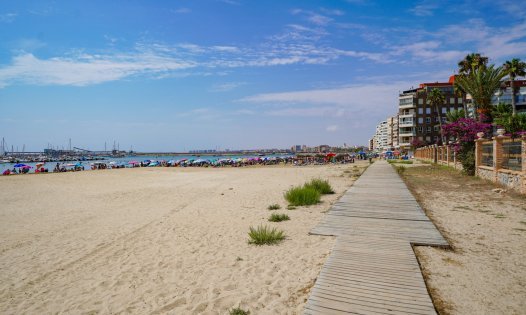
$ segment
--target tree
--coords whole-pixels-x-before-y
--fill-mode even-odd
[[[493,119],[497,119],[503,117],[512,115],[512,106],[509,104],[504,103],[500,103],[496,105],[492,108],[491,116],[492,114]]]
[[[457,121],[461,118],[465,118],[465,111],[462,109],[458,109],[460,110],[453,110],[446,113],[446,115],[448,123],[452,123]]]
[[[440,105],[443,105],[445,102],[445,98],[441,90],[437,89],[438,88],[433,88],[429,94],[427,96],[427,100],[429,100],[430,104],[435,107],[436,112],[437,112],[440,129],[441,139],[442,137],[442,143],[446,142],[445,141],[442,135],[442,119],[440,109]]]
[[[473,53],[466,55],[466,57],[458,63],[459,70],[459,74],[462,75],[469,75],[473,70],[478,69],[486,67],[488,61],[488,57],[483,56],[479,53]]]
[[[486,115],[489,116],[491,112],[492,103],[492,98],[496,90],[500,88],[500,82],[506,74],[501,66],[496,68],[492,65],[488,67],[473,68],[469,74],[458,76],[457,80],[459,85],[465,92],[470,94],[474,102],[475,109],[478,114],[479,120],[483,120],[482,118]],[[485,115],[479,115],[484,113]]]
[[[526,76],[526,63],[517,58],[514,58],[510,61],[506,61],[503,66],[504,67],[504,71],[509,77],[510,81],[510,85],[512,93],[512,108],[513,112],[512,113],[514,117],[517,114],[515,100],[516,93],[514,85],[515,77]]]
[[[470,75],[473,71],[482,68],[486,68],[488,60],[488,57],[483,56],[479,53],[472,53],[465,56],[463,60],[458,63],[459,70],[459,74],[457,77]],[[466,95],[467,93],[458,82],[455,77],[454,87],[455,93],[462,95]],[[465,118],[468,118],[467,102],[463,102],[463,106],[464,110]]]

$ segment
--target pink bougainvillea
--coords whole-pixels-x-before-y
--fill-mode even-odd
[[[460,118],[455,122],[447,124],[443,126],[443,135],[448,138],[452,137],[456,139],[457,142],[461,144],[467,142],[472,142],[478,138],[476,133],[483,132],[487,138],[491,135],[492,125],[488,123],[482,123],[470,118]]]

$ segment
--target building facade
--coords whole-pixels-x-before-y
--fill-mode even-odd
[[[463,109],[463,105],[465,101],[465,97],[457,95],[454,91],[452,82],[441,83],[437,82],[435,83],[421,83],[418,88],[403,91],[399,96],[399,145],[401,149],[409,150],[414,142],[418,142],[421,144],[433,144],[441,141],[440,120],[444,125],[446,122],[446,113],[453,110]],[[427,95],[435,88],[439,89],[443,94],[445,99],[445,103],[440,105],[437,112],[436,108],[430,104]]]
[[[396,116],[389,117],[387,120],[387,145],[391,150],[395,150],[399,148],[399,115],[394,115]]]
[[[517,110],[517,112],[526,112],[526,80],[515,80],[514,83],[515,91],[516,89],[515,99]],[[492,99],[492,104],[496,105],[500,103],[512,104],[512,91],[510,81],[506,81],[502,83],[501,89],[497,91]]]

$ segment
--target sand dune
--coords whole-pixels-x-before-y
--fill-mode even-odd
[[[154,168],[113,170],[75,173],[0,177],[0,270],[0,314],[44,314],[48,313],[89,314],[225,314],[231,308],[239,305],[255,314],[300,314],[310,288],[334,242],[332,237],[309,236],[308,231],[316,224],[332,202],[352,184],[349,174],[343,172],[353,166],[291,167],[266,167],[211,169]],[[266,209],[269,204],[277,203],[286,208],[282,193],[291,186],[300,184],[313,177],[328,178],[338,194],[325,197],[323,203],[317,206],[292,210],[280,209],[291,217],[290,221],[275,223],[266,222],[270,212]],[[257,247],[246,243],[248,228],[262,223],[280,227],[286,231],[287,239],[281,245]]]

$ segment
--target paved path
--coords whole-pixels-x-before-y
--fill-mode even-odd
[[[306,306],[305,314],[436,314],[411,245],[450,246],[425,214],[393,168],[386,161],[378,161],[371,165],[345,194],[331,209],[320,224],[312,230],[310,234],[327,235],[337,235],[338,239],[313,288]]]

